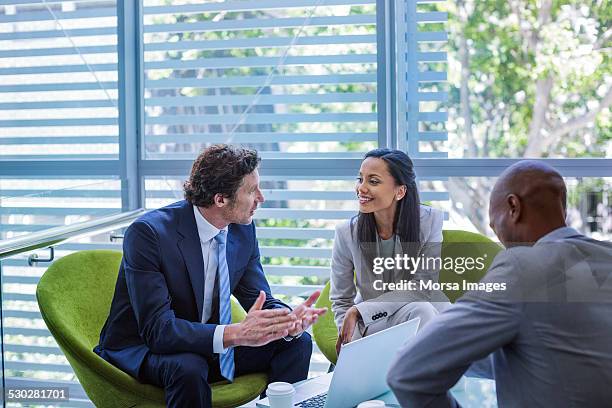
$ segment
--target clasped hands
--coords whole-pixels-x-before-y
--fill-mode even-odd
[[[226,326],[223,338],[224,347],[243,346],[261,346],[278,339],[289,336],[297,336],[317,321],[318,317],[324,314],[328,310],[324,308],[313,308],[312,306],[320,295],[320,291],[316,291],[304,302],[292,311],[286,308],[262,309],[266,298],[265,292],[261,290],[258,297],[242,322]]]

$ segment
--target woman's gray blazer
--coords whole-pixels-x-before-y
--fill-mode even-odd
[[[433,295],[427,291],[382,292],[374,289],[371,284],[364,284],[372,281],[373,273],[363,265],[364,261],[359,245],[356,241],[356,224],[348,220],[338,225],[336,229],[332,256],[330,298],[337,328],[341,327],[346,311],[355,304],[360,313],[365,327],[382,316],[389,317],[406,304],[415,301],[430,301]],[[426,206],[420,206],[420,254],[426,257],[439,257],[442,239],[443,212]],[[439,271],[418,269],[412,277],[412,281],[427,280],[438,281]],[[436,300],[448,300],[439,291],[435,296]],[[396,253],[402,253],[399,241],[396,245]]]

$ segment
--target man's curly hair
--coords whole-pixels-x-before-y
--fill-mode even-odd
[[[184,183],[185,199],[190,203],[199,207],[208,207],[214,204],[214,195],[220,194],[229,199],[233,199],[245,176],[254,171],[258,166],[261,160],[256,151],[229,145],[218,144],[210,146],[202,151],[194,162],[189,179]]]

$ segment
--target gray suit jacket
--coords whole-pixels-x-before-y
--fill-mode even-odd
[[[388,292],[383,294],[379,291],[375,290],[371,284],[372,273],[370,269],[366,268],[358,242],[352,238],[351,231],[356,235],[356,224],[349,220],[339,224],[336,228],[333,250],[331,271],[330,298],[337,327],[341,327],[346,311],[355,304],[361,315],[365,328],[380,318],[388,318],[407,303],[414,301],[430,301],[430,293],[412,291],[400,293],[396,292]],[[421,253],[428,257],[439,257],[442,234],[443,212],[426,206],[421,206],[420,233]],[[429,280],[438,281],[439,270],[419,270],[412,276],[412,280]],[[396,245],[396,253],[401,252],[399,241]],[[439,300],[448,300],[441,294],[437,294]]]
[[[400,351],[386,379],[403,407],[441,407],[456,406],[448,391],[475,361],[470,371],[490,376],[495,379],[499,407],[596,407],[611,406],[612,395],[612,243],[589,239],[570,228],[564,227],[551,232],[531,247],[515,247],[499,253],[481,283],[506,283],[506,291],[482,292],[467,292],[457,303],[435,318]]]

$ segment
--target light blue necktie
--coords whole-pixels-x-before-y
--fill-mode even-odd
[[[222,230],[214,237],[217,243],[218,259],[219,296],[219,324],[223,325],[227,325],[231,324],[231,311],[229,271],[226,256],[226,231]],[[220,354],[220,367],[221,375],[231,382],[233,381],[235,368],[234,365],[234,348],[229,348],[224,354]]]

